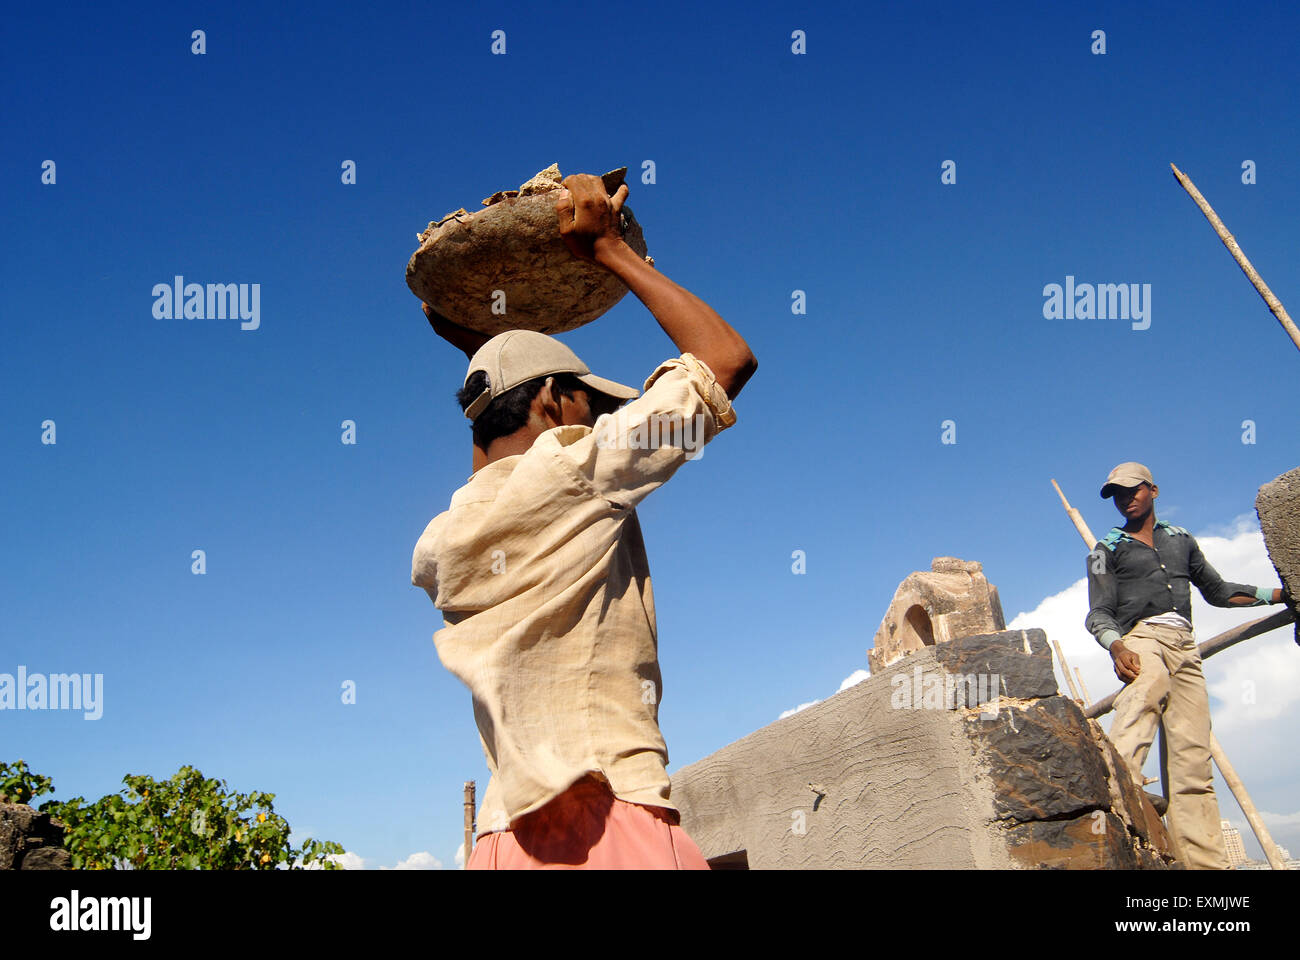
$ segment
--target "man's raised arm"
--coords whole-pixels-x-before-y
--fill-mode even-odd
[[[707,365],[730,400],[734,399],[757,368],[757,361],[747,343],[709,305],[649,265],[625,243],[619,227],[619,212],[629,192],[625,183],[613,197],[608,196],[600,177],[577,173],[564,179],[565,188],[556,204],[562,238],[575,256],[609,269],[638,296],[682,354],[689,352]]]

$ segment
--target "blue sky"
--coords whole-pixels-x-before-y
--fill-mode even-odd
[[[982,561],[1011,618],[1070,588],[1084,573],[1084,552],[1048,481],[1055,476],[1099,532],[1116,517],[1095,491],[1116,461],[1143,460],[1162,484],[1162,515],[1199,533],[1234,533],[1260,485],[1296,465],[1295,350],[1168,169],[1174,161],[1195,180],[1283,302],[1300,303],[1300,269],[1291,255],[1300,201],[1293,8],[1261,4],[1245,19],[1227,5],[800,5],[558,4],[546,7],[139,5],[128,13],[89,5],[15,11],[1,41],[4,88],[1,441],[0,670],[104,673],[104,717],[32,712],[0,715],[0,753],[54,777],[60,797],[114,792],[127,772],[166,777],[187,762],[243,791],[268,790],[297,830],[339,842],[373,867],[424,852],[451,866],[460,836],[462,781],[487,779],[466,690],[439,665],[431,638],[442,617],[409,578],[414,541],[470,472],[470,432],[454,401],[465,358],[431,333],[403,273],[427,221],[519,183],[555,161],[564,174],[630,167],[630,200],[659,269],[708,302],[749,341],[761,368],[737,402],[738,424],[640,507],[657,599],[664,692],[660,717],[675,770],[821,696],[858,668],[898,581],[942,554]],[[636,386],[675,349],[643,306],[631,295],[602,319],[563,337],[598,374]],[[152,288],[179,275],[190,282],[260,284],[260,322],[154,318]],[[1043,288],[1075,282],[1151,284],[1149,329],[1122,319],[1045,320]],[[1291,760],[1256,802],[1293,817],[1300,771]],[[806,291],[807,315],[791,315],[792,291]],[[357,444],[339,442],[343,420],[356,421]],[[506,30],[507,54],[489,53],[495,29]],[[193,550],[206,551],[207,574],[190,573]],[[192,30],[206,31],[206,54],[191,54]],[[793,30],[806,31],[807,54],[790,52]],[[1106,54],[1091,54],[1093,30],[1106,30]],[[807,552],[807,574],[791,573],[793,551]],[[57,444],[41,443],[42,421],[56,422]],[[340,703],[343,682],[356,683],[357,703]],[[635,176],[652,159],[656,183]]]

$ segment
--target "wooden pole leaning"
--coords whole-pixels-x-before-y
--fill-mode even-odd
[[[1066,512],[1090,551],[1095,547],[1098,541],[1094,537],[1079,511],[1070,505],[1059,485],[1053,477],[1051,481],[1061,500]]]
[[[1172,171],[1180,183],[1198,206],[1246,276],[1297,347],[1300,348],[1300,331],[1278,299],[1260,276],[1217,214],[1188,177],[1171,162]]]
[[[1082,674],[1076,665],[1074,672],[1078,681],[1080,689],[1083,695],[1083,700],[1085,708],[1090,704],[1091,700],[1089,692],[1083,679]]]
[[[1055,637],[1052,637],[1051,640],[1063,673],[1071,692],[1072,699],[1086,707],[1086,702],[1081,698],[1070,671],[1069,665],[1065,658],[1063,651]]]
[[[1261,847],[1272,870],[1288,870],[1279,850],[1248,794],[1243,784],[1212,732],[1211,737],[1211,755],[1220,772],[1239,803]]]

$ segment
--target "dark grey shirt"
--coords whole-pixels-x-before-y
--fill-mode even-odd
[[[1224,581],[1205,559],[1195,539],[1186,529],[1157,520],[1153,534],[1153,546],[1149,547],[1115,526],[1087,558],[1090,611],[1084,625],[1107,650],[1113,641],[1127,634],[1141,620],[1172,611],[1192,622],[1190,587],[1195,584],[1207,602],[1218,607],[1237,606],[1228,602],[1235,593],[1256,597],[1253,606],[1264,605],[1260,590],[1253,586]]]

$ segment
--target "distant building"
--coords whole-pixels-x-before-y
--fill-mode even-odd
[[[1221,825],[1230,866],[1235,869],[1247,863],[1248,859],[1244,847],[1240,831],[1234,827],[1226,820],[1221,820]]]

